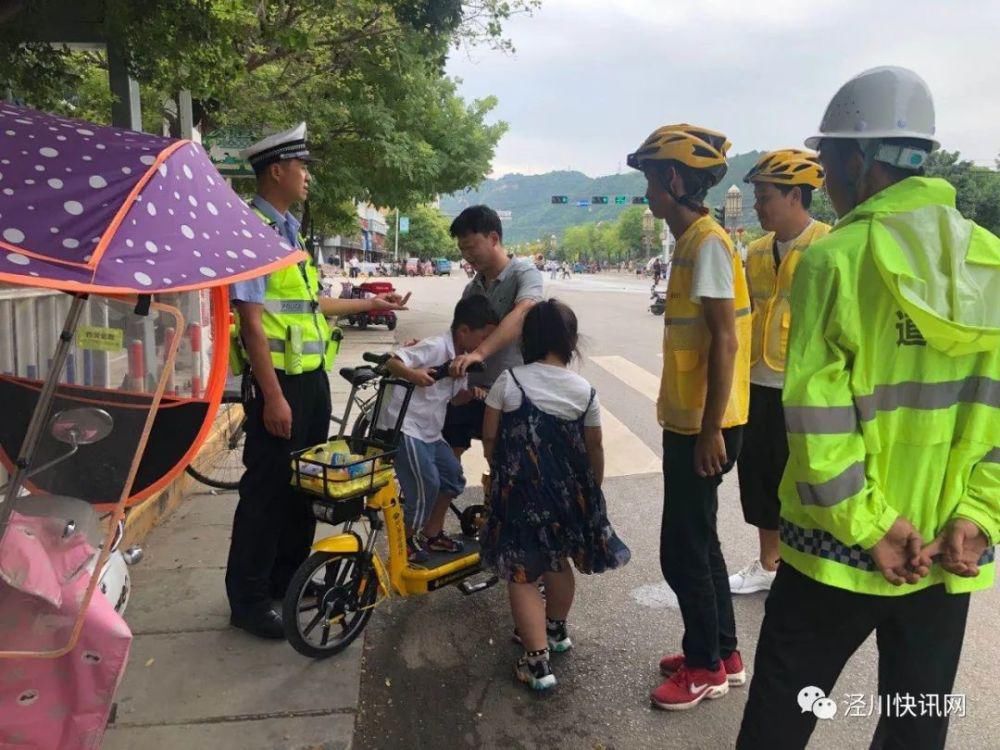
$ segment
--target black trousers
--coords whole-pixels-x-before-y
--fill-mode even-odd
[[[664,503],[660,542],[661,569],[665,579],[678,598],[685,629],[682,645],[687,665],[715,670],[720,659],[729,656],[737,647],[736,629],[727,571],[717,532],[718,488],[723,475],[704,478],[697,475],[694,469],[694,449],[697,436],[663,431]],[[723,473],[730,471],[739,455],[743,428],[735,427],[723,431],[728,460]]]
[[[880,699],[883,707],[896,696],[912,696],[919,703],[913,711],[882,711],[871,746],[872,750],[927,750],[944,748],[949,721],[942,710],[921,710],[921,696],[937,696],[943,710],[945,695],[952,691],[963,641],[969,601],[969,594],[947,595],[942,584],[901,596],[875,596],[856,593],[821,584],[786,564],[780,566],[765,605],[765,615],[755,659],[754,672],[737,746],[739,750],[798,750],[805,748],[818,718],[811,712],[801,712],[796,701],[801,688],[815,685],[838,704],[838,720],[843,720],[850,703],[845,695],[829,695],[847,660],[874,630],[879,651],[878,696],[866,696],[869,706]]]
[[[747,523],[761,529],[777,531],[780,512],[778,489],[789,456],[781,389],[750,384],[749,419],[744,429],[744,442],[737,467],[741,502],[744,518]]]
[[[239,500],[235,514],[226,577],[227,594],[233,614],[239,616],[253,615],[270,608],[272,599],[282,598],[292,575],[308,555],[315,531],[315,522],[308,497],[297,492],[291,485],[290,452],[324,442],[328,437],[330,429],[331,401],[328,378],[323,369],[299,375],[287,375],[277,372],[282,391],[292,411],[291,440],[275,437],[266,431],[262,418],[264,402],[258,387],[255,395],[245,406],[247,414],[245,447],[243,459],[246,470],[240,481]]]

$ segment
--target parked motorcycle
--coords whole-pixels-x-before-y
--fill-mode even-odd
[[[654,284],[651,289],[651,294],[649,310],[652,314],[657,316],[664,315],[666,303],[666,289],[660,289]]]

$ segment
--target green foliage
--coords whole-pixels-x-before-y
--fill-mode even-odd
[[[381,205],[413,205],[479,183],[489,170],[495,147],[507,125],[485,122],[497,103],[493,97],[466,103],[442,71],[451,45],[486,44],[509,50],[510,42],[502,37],[502,25],[510,16],[534,10],[538,0],[292,0],[103,0],[103,33],[115,42],[143,90],[144,117],[155,131],[163,117],[162,101],[182,89],[190,90],[201,113],[203,133],[226,126],[262,135],[306,120],[315,157],[311,209],[318,231],[342,229],[356,222],[350,202],[357,198]],[[22,42],[42,32],[66,0],[37,0],[0,17],[0,87],[32,106],[103,122],[109,121],[110,99],[106,91],[106,55]]]
[[[554,253],[546,252],[546,257],[553,255],[561,260],[577,261],[606,260],[614,262],[638,258],[645,258],[658,252],[664,224],[661,220],[654,220],[650,232],[643,229],[646,208],[642,206],[633,206],[622,212],[616,220],[582,224],[569,227],[564,230],[560,244]]]
[[[956,204],[959,211],[967,218],[988,229],[995,234],[1000,234],[1000,172],[984,167],[978,167],[973,162],[961,159],[958,151],[952,152],[941,150],[931,154],[925,168],[927,175],[947,179],[956,189]]]
[[[810,215],[818,221],[832,225],[836,223],[837,217],[828,196],[824,190],[813,190],[812,202],[809,209]]]
[[[442,214],[439,209],[428,206],[417,206],[399,213],[410,218],[409,232],[399,235],[399,255],[401,259],[406,257],[431,258],[444,257],[455,260],[460,257],[455,240],[451,238],[449,232],[450,220]],[[395,213],[387,215],[389,226],[385,248],[391,254],[395,247]]]

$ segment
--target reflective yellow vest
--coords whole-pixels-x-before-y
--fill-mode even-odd
[[[791,316],[790,311],[790,292],[795,270],[805,249],[815,240],[829,233],[830,226],[814,220],[794,242],[783,259],[776,265],[776,242],[774,232],[770,233],[750,243],[747,254],[747,272],[750,295],[753,307],[750,364],[755,365],[762,359],[769,368],[779,373],[784,373]]]
[[[319,308],[319,286],[318,273],[314,262],[310,259],[267,274],[262,316],[262,323],[274,368],[290,374],[299,374],[316,370],[322,367],[329,371],[339,349],[340,330],[336,328],[331,329]],[[268,225],[274,227],[274,222],[256,207],[251,206],[255,214]],[[299,245],[304,248],[304,240],[299,237]]]
[[[726,232],[707,214],[695,221],[677,241],[673,255],[668,285],[663,344],[663,369],[657,406],[658,420],[663,429],[682,434],[696,434],[700,431],[708,384],[708,359],[711,337],[704,318],[701,304],[691,300],[695,260],[704,242],[711,237],[717,237],[727,248],[733,263],[734,299],[738,345],[732,387],[722,424],[724,428],[745,424],[747,420],[749,392],[750,304],[747,283],[740,258]]]

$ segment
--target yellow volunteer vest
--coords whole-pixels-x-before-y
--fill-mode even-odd
[[[745,424],[747,420],[749,395],[750,302],[747,285],[740,258],[726,232],[707,214],[695,221],[677,241],[673,255],[668,286],[663,343],[663,368],[657,407],[658,419],[663,429],[682,434],[697,434],[700,430],[707,391],[710,336],[704,317],[701,304],[691,300],[695,260],[704,242],[711,237],[717,237],[727,248],[733,263],[734,299],[738,345],[732,387],[723,420],[723,428]]]
[[[829,233],[830,227],[825,223],[814,221],[795,241],[776,269],[775,262],[775,236],[773,232],[755,240],[749,246],[747,256],[747,274],[753,309],[750,362],[752,367],[762,360],[768,367],[778,373],[784,373],[790,323],[790,293],[795,270],[805,250],[812,242]]]
[[[331,329],[319,308],[318,290],[319,284],[317,269],[311,259],[275,271],[267,275],[262,316],[263,329],[268,342],[273,366],[287,374],[300,374],[321,368],[330,369],[339,348],[340,329]],[[255,214],[267,224],[273,226],[271,220],[256,207],[250,206]],[[299,246],[305,246],[300,237]]]

